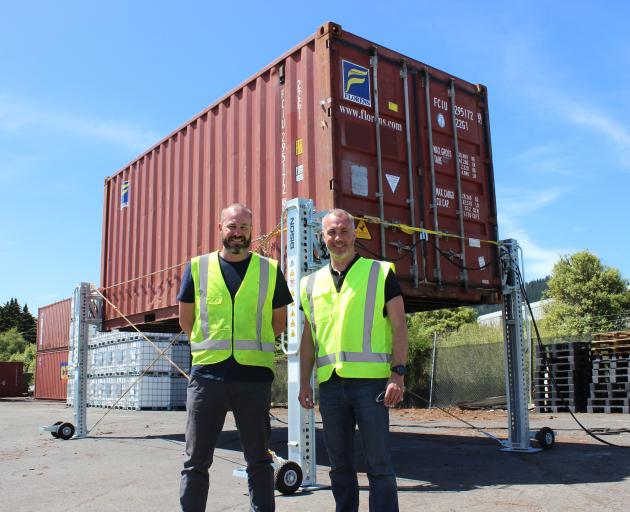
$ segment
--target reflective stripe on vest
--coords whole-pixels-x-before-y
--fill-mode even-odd
[[[207,302],[208,296],[208,273],[210,258],[210,253],[199,257],[199,293],[200,301],[199,308],[201,324],[201,329],[204,337],[203,341],[195,342],[191,341],[191,352],[197,352],[207,350],[230,350],[232,340],[221,340],[209,339],[209,332]],[[261,257],[256,258],[260,263],[260,277],[256,316],[256,340],[234,340],[234,350],[258,350],[264,352],[274,352],[274,343],[264,343],[262,340],[263,310],[269,288],[270,274],[270,265],[268,259]]]
[[[363,314],[363,328],[362,351],[358,352],[341,351],[316,357],[316,367],[319,368],[336,363],[337,361],[361,363],[390,363],[392,354],[388,352],[373,352],[371,335],[374,322],[374,315],[381,312],[375,312],[380,265],[379,261],[372,261],[370,266],[365,298],[366,297]],[[309,275],[306,279],[305,291],[309,307],[310,319],[313,340],[316,355],[319,351],[319,345],[316,334],[317,330],[315,310],[313,295],[313,289],[318,272]],[[327,268],[324,272],[330,272]]]
[[[314,303],[312,299],[313,289],[316,273],[312,273],[307,277],[306,284],[306,292],[310,309],[310,314],[312,331],[312,335],[314,346],[314,353],[318,354],[319,346],[317,340],[314,309]],[[327,364],[335,363],[335,354],[324,356],[316,359],[316,366],[318,367]],[[331,362],[326,362],[332,357]]]

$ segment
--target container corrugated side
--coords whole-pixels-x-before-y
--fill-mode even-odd
[[[486,90],[390,50],[378,48],[375,62],[373,44],[327,23],[312,37],[301,43],[106,180],[105,188],[101,285],[107,297],[137,325],[177,320],[177,293],[184,264],[192,257],[221,247],[217,225],[222,207],[236,200],[249,205],[254,211],[254,237],[265,235],[278,226],[285,201],[294,197],[312,198],[319,210],[342,206],[352,213],[448,234],[420,239],[399,228],[366,222],[357,248],[361,254],[395,261],[408,311],[498,301],[499,282],[496,246],[484,240],[496,241],[496,213]],[[348,67],[368,82],[369,101],[361,103],[348,99]],[[104,328],[125,327],[126,323],[119,314],[106,305]],[[279,241],[277,237],[262,250],[269,255],[279,257]],[[374,63],[378,85],[378,103],[374,95]],[[406,83],[401,77],[404,61],[407,73]],[[376,123],[376,104],[381,121]]]
[[[68,367],[68,349],[64,350],[39,352],[36,355],[35,384],[35,399],[65,400],[67,393]]]
[[[25,391],[23,363],[21,362],[0,362],[0,397],[17,397],[22,396]]]
[[[45,306],[39,308],[38,312],[37,335],[37,352],[53,350],[67,349],[69,345],[71,313],[71,299],[70,298]]]

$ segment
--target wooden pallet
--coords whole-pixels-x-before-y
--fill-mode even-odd
[[[594,356],[600,355],[623,354],[630,354],[630,331],[620,331],[604,333],[596,333],[593,337],[591,345],[591,351]]]

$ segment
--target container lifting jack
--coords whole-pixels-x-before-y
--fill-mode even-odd
[[[296,198],[287,202],[281,221],[281,264],[294,302],[288,306],[286,333],[282,335],[281,349],[287,355],[288,385],[288,461],[272,452],[276,489],[283,494],[292,494],[300,488],[307,491],[323,488],[316,481],[315,419],[313,410],[302,409],[298,401],[300,380],[299,349],[304,322],[303,312],[299,308],[300,280],[328,263],[328,256],[324,246],[321,242],[321,222],[326,212],[315,212],[313,200]],[[243,467],[233,471],[233,476],[246,477],[246,472]],[[310,378],[313,386],[314,380],[313,373]]]
[[[276,490],[285,495],[290,495],[296,492],[301,486],[303,479],[302,469],[298,463],[294,461],[284,459],[269,449],[273,459],[272,466],[274,470],[274,486]],[[233,471],[233,476],[247,478],[246,468],[238,468]]]
[[[74,378],[74,423],[58,421],[52,425],[40,427],[41,432],[50,432],[53,438],[65,440],[70,440],[73,436],[77,438],[84,437],[88,434],[86,418],[87,402],[87,374],[89,329],[92,324],[99,330],[102,323],[102,299],[93,291],[89,283],[82,283],[75,288],[72,299],[72,313],[70,329],[70,349],[69,354],[70,378]]]
[[[506,376],[506,389],[508,413],[508,428],[509,436],[507,440],[503,441],[483,432],[497,441],[503,446],[502,451],[526,453],[532,453],[552,448],[555,443],[555,433],[550,427],[544,427],[537,431],[529,431],[528,396],[527,389],[524,346],[523,339],[523,310],[522,297],[519,279],[521,274],[519,270],[518,259],[519,246],[516,240],[512,239],[502,240],[499,246],[502,275],[504,342],[504,356]],[[540,448],[535,448],[530,445],[530,440],[535,440]]]

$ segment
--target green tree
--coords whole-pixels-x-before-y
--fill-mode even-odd
[[[14,354],[23,354],[28,344],[27,342],[17,328],[14,327],[4,332],[0,333],[0,361],[9,361]]]
[[[477,315],[473,309],[466,307],[459,307],[459,308],[422,312],[408,316],[408,323],[410,339],[414,339],[423,344],[431,345],[434,333],[441,334],[454,331],[464,324],[475,322]]]
[[[597,256],[587,251],[581,251],[569,256],[562,256],[554,267],[544,297],[553,299],[546,308],[546,314],[543,323],[547,331],[555,336],[572,336],[620,328],[619,319],[628,315],[630,306],[630,293],[627,280],[622,277],[618,269],[605,266]]]
[[[12,298],[0,307],[0,332],[6,331],[12,328],[17,328],[19,332],[23,335],[27,342],[31,343],[35,343],[36,339],[36,331],[37,329],[36,320],[30,312],[27,305],[21,306],[16,298]]]
[[[15,354],[10,357],[10,361],[19,361],[23,362],[23,371],[26,373],[30,373],[33,377],[35,372],[36,366],[36,353],[37,349],[35,344],[27,344],[26,348],[25,348],[23,353],[19,354]],[[32,376],[31,379],[32,382]]]

